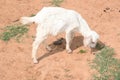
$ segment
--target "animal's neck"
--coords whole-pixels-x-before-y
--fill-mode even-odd
[[[91,31],[90,27],[89,26],[85,20],[83,18],[80,23],[80,32],[84,37],[88,37],[90,35]]]

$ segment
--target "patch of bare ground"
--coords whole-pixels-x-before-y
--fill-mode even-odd
[[[38,51],[38,55],[39,63],[37,64],[33,64],[31,57],[31,52],[33,39],[34,38],[30,37],[35,35],[36,25],[33,24],[29,26],[29,37],[25,38],[23,42],[19,43],[13,40],[10,40],[10,41],[6,43],[6,42],[0,40],[0,79],[3,80],[90,80],[91,76],[94,71],[91,70],[89,64],[88,64],[94,57],[95,56],[88,51],[87,52],[87,53],[82,54],[78,54],[78,52],[82,49],[84,49],[82,42],[83,39],[80,34],[76,33],[76,37],[75,37],[72,45],[73,53],[71,54],[67,54],[65,50],[65,45],[63,44],[59,46],[53,46],[54,50],[53,52],[48,53],[42,44],[41,46],[40,46]],[[113,47],[115,50],[117,59],[118,58],[120,58],[120,29],[120,5],[119,0],[115,0],[113,3],[113,0],[64,0],[64,1],[61,5],[61,7],[63,7],[76,10],[77,11],[84,17],[92,29],[98,32],[100,36],[100,40],[107,45]],[[49,0],[0,0],[0,28],[2,28],[7,25],[15,24],[18,22],[14,22],[19,19],[21,18],[19,17],[25,16],[29,16],[33,14],[36,14],[42,7],[46,6],[50,6]],[[56,38],[50,36],[47,40],[47,41],[50,45],[54,40],[55,42]],[[64,34],[62,34],[58,37],[64,37]]]

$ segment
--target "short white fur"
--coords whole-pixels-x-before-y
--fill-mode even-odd
[[[31,17],[22,17],[21,19],[21,23],[24,24],[28,24],[34,22],[38,25],[36,31],[37,31],[36,33],[36,37],[34,42],[33,43],[32,55],[33,61],[34,63],[38,63],[38,61],[36,57],[37,50],[40,44],[47,39],[48,35],[50,34],[54,36],[55,36],[62,32],[65,32],[66,34],[65,39],[66,37],[66,49],[68,52],[68,53],[72,52],[71,47],[70,49],[72,38],[73,40],[73,34],[74,32],[78,32],[82,34],[84,38],[83,42],[84,44],[84,46],[86,46],[94,48],[96,45],[97,41],[99,38],[99,36],[95,31],[91,30],[87,23],[81,16],[79,13],[73,10],[65,9],[66,8],[54,7],[45,7],[42,9],[35,15],[37,16]]]

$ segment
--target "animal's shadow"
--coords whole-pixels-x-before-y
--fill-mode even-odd
[[[52,51],[50,52],[45,53],[45,54],[38,58],[38,62],[39,61],[45,58],[55,54],[64,50],[65,50],[66,44],[66,43],[65,39],[62,39],[62,44],[58,45],[55,45],[53,41],[53,43],[49,45],[52,49]],[[75,36],[72,41],[71,45],[71,49],[74,50],[83,45],[83,37],[81,36]],[[66,51],[66,53],[67,53],[67,52]]]

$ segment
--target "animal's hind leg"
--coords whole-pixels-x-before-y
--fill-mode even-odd
[[[48,50],[50,53],[52,50],[52,48],[46,43],[46,39],[43,43],[44,43],[46,50]]]
[[[45,40],[47,36],[46,37],[47,33],[46,32],[45,34],[43,29],[38,29],[41,28],[43,26],[39,27],[38,26],[37,31],[35,41],[34,40],[32,47],[33,45],[32,51],[32,55],[33,61],[34,63],[38,63],[36,56],[37,51],[40,44]]]
[[[34,63],[38,63],[36,56],[39,45],[46,39],[43,37],[38,37],[40,38],[36,37],[35,41],[33,43],[32,55],[33,61]]]

